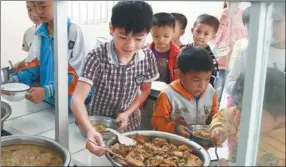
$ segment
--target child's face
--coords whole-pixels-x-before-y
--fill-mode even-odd
[[[179,77],[184,88],[194,96],[202,94],[205,91],[209,84],[211,76],[212,71],[206,72],[190,72],[183,74],[179,69]]]
[[[175,41],[179,40],[182,35],[184,34],[185,30],[183,30],[179,22],[179,21],[176,20],[175,29],[173,35],[172,40]]]
[[[195,46],[205,47],[207,46],[209,41],[213,40],[215,37],[216,32],[215,32],[214,28],[208,25],[199,23],[194,27],[192,28],[193,38]]]
[[[284,14],[276,10],[275,12],[275,9],[272,15],[272,26],[273,26],[272,30],[273,42],[276,43],[284,43],[285,46],[285,12]]]
[[[151,30],[151,33],[154,44],[155,44],[156,48],[161,49],[167,48],[170,47],[170,43],[172,40],[173,35],[174,31],[174,28],[170,26],[153,26]]]
[[[110,24],[110,34],[112,35],[115,47],[115,50],[118,56],[129,57],[131,57],[137,52],[141,49],[143,48],[146,39],[147,33],[145,32],[143,32],[137,35],[133,35],[133,33],[132,32],[128,34],[125,33],[125,29],[123,28],[116,28],[114,29]]]
[[[32,4],[34,3],[30,1],[26,1],[26,5],[28,12],[29,17],[34,24],[39,25],[41,22],[40,18],[37,16],[34,4]]]
[[[39,1],[33,2],[35,5],[36,9],[36,13],[40,18],[42,22],[46,22],[46,23],[50,22],[54,20],[53,17],[53,0],[49,0],[45,1]]]

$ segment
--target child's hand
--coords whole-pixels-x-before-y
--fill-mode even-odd
[[[15,68],[17,72],[22,70],[23,69],[27,68],[25,67],[27,66],[25,61],[21,61],[19,62],[14,65],[14,70]]]
[[[220,18],[220,22],[221,24],[225,24],[227,22],[229,15],[229,9],[227,8],[225,8],[222,13],[222,14]]]
[[[103,142],[102,135],[94,129],[90,129],[89,131],[88,129],[86,136],[89,140],[87,140],[86,144],[86,148],[92,153],[98,156],[102,156],[105,152],[105,150],[101,148],[104,147],[105,147],[104,140]],[[97,144],[102,147],[99,147],[95,145],[95,144],[90,141],[91,140],[92,140],[92,141],[97,143]]]
[[[189,138],[191,134],[191,130],[187,127],[183,125],[178,125],[176,128],[178,135]]]
[[[45,93],[45,89],[41,87],[34,87],[29,90],[27,95],[26,96],[27,99],[35,103],[39,103],[43,101],[44,100],[46,95]]]
[[[121,112],[123,113],[120,113],[117,117],[115,121],[116,124],[120,126],[118,127],[121,129],[126,129],[128,124],[129,116],[130,115],[126,112]]]
[[[226,139],[227,137],[225,132],[223,128],[217,127],[219,128],[213,128],[215,129],[211,130],[210,137],[211,137],[211,141],[218,145],[222,145],[222,144]]]

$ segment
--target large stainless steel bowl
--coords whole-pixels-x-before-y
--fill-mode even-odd
[[[4,136],[6,137],[1,137],[1,147],[17,144],[28,144],[35,145],[39,146],[44,147],[51,150],[56,152],[60,155],[63,160],[64,163],[63,166],[69,166],[69,165],[71,161],[71,155],[69,151],[65,148],[55,141],[51,139],[45,137],[37,136]]]
[[[196,143],[186,138],[176,135],[168,133],[157,131],[134,131],[130,132],[126,132],[121,134],[127,136],[138,134],[150,137],[160,137],[170,140],[168,141],[174,144],[185,144],[190,147],[197,156],[202,160],[203,164],[203,166],[209,166],[210,164],[210,157],[208,153],[203,147]],[[108,160],[112,162],[114,165],[119,166],[123,166],[112,159],[111,155],[107,152],[105,154]],[[118,141],[116,137],[114,137],[109,140],[106,143],[107,146],[110,146],[114,144]]]
[[[118,129],[118,126],[114,123],[114,119],[113,119],[109,117],[101,116],[89,116],[89,119],[92,124],[94,124],[103,125],[107,127],[115,130],[121,133],[123,132],[122,130]],[[110,139],[110,138],[114,136],[114,134],[110,132],[100,132],[104,140]],[[84,137],[85,135],[82,129],[78,124],[77,121],[75,124],[77,125],[81,132]]]
[[[3,126],[5,119],[6,121],[11,114],[12,112],[10,105],[5,102],[1,101],[1,131],[3,128]]]

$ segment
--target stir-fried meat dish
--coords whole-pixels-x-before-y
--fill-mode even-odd
[[[194,133],[191,133],[195,136],[207,139],[211,138],[210,137],[210,132],[207,130],[203,129],[199,129],[192,132]]]
[[[106,126],[105,125],[93,123],[93,125],[92,123],[93,127],[97,130],[95,131],[101,132],[105,132],[106,130]]]
[[[140,135],[129,136],[138,142],[135,146],[128,146],[117,143],[111,146],[112,151],[124,157],[124,160],[123,160],[115,156],[112,158],[119,163],[124,166],[202,166],[203,164],[199,157],[193,154],[191,150],[188,146],[184,145],[176,145],[169,142],[163,138],[153,138],[152,140],[148,140],[146,136]]]
[[[59,154],[51,150],[44,147],[33,145],[24,145],[19,144],[15,145],[3,146],[1,149],[1,165],[4,166],[60,166],[64,165],[63,160]]]

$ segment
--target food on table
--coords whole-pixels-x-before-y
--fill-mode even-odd
[[[92,124],[95,129],[99,132],[103,132],[107,130],[106,129],[107,127],[105,125],[93,123],[94,124]]]
[[[63,160],[59,154],[51,150],[40,146],[34,145],[14,144],[16,145],[2,146],[1,149],[1,165],[4,166],[60,166],[64,165]]]
[[[137,135],[129,136],[138,142],[135,146],[128,146],[117,143],[111,146],[112,151],[124,157],[124,160],[121,159],[115,156],[111,157],[117,162],[124,166],[182,166],[202,166],[203,162],[196,155],[192,154],[191,149],[187,145],[181,144],[179,145],[173,144],[164,138],[155,138],[151,139],[143,135]]]
[[[208,139],[210,138],[210,132],[208,130],[204,129],[196,129],[198,130],[194,130],[192,134],[192,135],[203,138]]]

